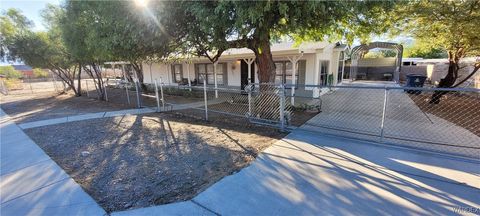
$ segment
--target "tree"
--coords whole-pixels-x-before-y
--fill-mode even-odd
[[[447,58],[448,56],[447,52],[442,48],[440,47],[433,47],[427,42],[422,42],[418,41],[412,46],[408,46],[404,49],[403,56],[403,57],[408,57],[412,58],[416,57],[417,58],[433,59],[440,58]]]
[[[48,72],[47,72],[44,70],[40,68],[34,68],[33,70],[33,74],[35,78],[46,78],[48,76]]]
[[[447,74],[439,83],[438,87],[446,88],[455,87],[464,82],[479,70],[480,65],[479,61],[475,63],[473,71],[464,79],[457,81],[461,58],[468,56],[480,55],[480,37],[478,33],[480,29],[480,0],[472,0],[450,1],[446,0],[436,1],[420,0],[399,4],[396,10],[398,17],[403,22],[400,22],[399,29],[405,30],[416,38],[422,41],[428,42],[429,46],[444,49],[448,55],[449,66]],[[432,97],[431,103],[438,103],[442,95],[447,92],[436,92]]]
[[[150,56],[164,56],[170,53],[168,38],[163,36],[163,32],[149,27],[155,23],[153,19],[145,19],[141,11],[136,9],[132,1],[119,1],[115,2],[99,1],[68,1],[66,5],[67,15],[68,19],[65,20],[65,31],[68,38],[68,43],[72,50],[75,50],[76,56],[84,58],[86,62],[93,62],[90,64],[100,64],[104,61],[110,61],[115,60],[128,61],[132,66],[141,86],[145,91],[143,68],[142,63]]]
[[[75,86],[74,81],[77,70],[80,71],[71,55],[66,49],[59,30],[54,24],[56,20],[46,20],[49,27],[49,32],[33,32],[29,29],[31,26],[26,18],[20,12],[3,15],[0,20],[13,28],[4,34],[2,31],[2,44],[4,51],[3,57],[13,61],[20,60],[31,66],[41,68],[45,68],[49,69],[65,82],[69,88],[73,90],[76,96],[81,96],[80,85]],[[58,17],[59,14],[52,12],[60,12],[58,11],[50,11],[49,17]],[[15,14],[13,19],[11,14]]]
[[[4,60],[12,60],[7,58],[8,57],[7,52],[8,54],[8,46],[12,44],[15,37],[15,35],[21,34],[23,33],[33,26],[33,22],[29,20],[18,10],[12,8],[5,11],[3,11],[0,17],[0,57]]]
[[[392,7],[393,2],[353,1],[177,1],[173,2],[156,2],[149,7],[153,9],[157,19],[161,20],[162,27],[168,30],[169,34],[177,38],[182,38],[181,42],[187,50],[195,50],[196,55],[208,57],[214,63],[227,48],[247,48],[253,51],[256,57],[256,62],[259,68],[259,78],[261,83],[274,83],[275,68],[270,47],[271,40],[287,35],[298,40],[324,40],[327,35],[331,40],[344,38],[351,42],[356,35],[364,38],[371,33],[385,32],[387,24],[380,22],[385,19],[385,11]]]
[[[10,65],[6,66],[0,66],[0,74],[5,76],[6,78],[13,79],[18,79],[23,77],[22,73],[14,69],[14,67]]]

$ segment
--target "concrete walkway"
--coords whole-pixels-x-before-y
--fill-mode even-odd
[[[71,178],[41,149],[15,124],[9,120],[9,116],[0,109],[0,155],[0,215],[105,215],[105,211]]]
[[[467,161],[426,153],[381,146],[356,140],[316,134],[297,130],[264,151],[253,163],[236,174],[226,177],[198,195],[191,201],[114,213],[111,215],[380,215],[451,215],[455,207],[469,207],[480,208],[480,163],[473,161]]]
[[[22,123],[18,125],[21,129],[26,129],[38,127],[58,124],[70,122],[80,121],[93,119],[113,117],[127,115],[136,115],[143,114],[152,113],[156,112],[156,107],[147,107],[139,109],[130,109],[114,111],[102,112],[91,113],[78,115],[74,115],[58,118],[36,121],[32,122]],[[202,102],[198,102],[183,104],[169,104],[165,107],[165,111],[179,110],[202,107],[204,104],[203,100]],[[159,110],[162,112],[162,108]]]

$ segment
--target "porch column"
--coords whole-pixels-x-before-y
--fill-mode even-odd
[[[165,62],[167,75],[168,84],[171,85],[170,73],[170,69],[171,65],[167,62],[166,64]]]
[[[218,98],[218,91],[217,87],[218,89],[217,80],[217,67],[218,61],[215,61],[213,64],[214,75],[214,79],[215,93],[215,98]]]
[[[248,83],[250,86],[252,78],[251,75],[251,65],[254,61],[256,59],[252,58],[248,58],[250,59],[243,59],[243,61],[245,61],[247,63],[248,67],[248,76],[247,74],[248,79]]]
[[[291,105],[294,105],[295,95],[295,87],[296,81],[297,65],[299,59],[303,56],[303,52],[301,52],[301,54],[297,56],[287,57],[287,59],[291,62],[292,66],[292,80],[291,97]]]

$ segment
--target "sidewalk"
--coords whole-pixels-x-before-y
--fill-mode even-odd
[[[71,178],[41,149],[15,124],[9,120],[9,116],[0,109],[0,155],[0,215],[106,215],[105,211]]]

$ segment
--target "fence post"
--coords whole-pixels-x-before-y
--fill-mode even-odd
[[[206,81],[204,78],[203,82],[204,92],[204,99],[205,115],[205,120],[208,121],[208,112],[207,97]]]
[[[89,96],[89,91],[88,84],[88,80],[85,80],[86,88],[86,92],[88,98]]]
[[[126,82],[125,86],[127,101],[127,102],[130,106],[131,103],[130,100],[128,86]]]
[[[386,114],[386,109],[388,101],[388,87],[385,87],[384,94],[384,99],[382,115],[381,126],[380,142],[382,142],[383,144],[384,138],[384,129]]]
[[[106,82],[104,80],[103,82],[103,86],[105,95],[105,99],[108,103],[107,85],[108,86],[108,79],[107,77]],[[105,83],[107,82],[107,84]]]
[[[55,76],[53,72],[51,72],[52,74],[52,79],[55,91],[57,92],[55,93],[58,93],[58,89],[56,84],[56,80]]]
[[[30,76],[27,76],[30,88],[32,94],[33,94],[33,90],[31,82],[31,80]]]
[[[140,95],[138,85],[138,81],[135,77],[134,84],[135,82],[135,86],[137,101],[137,108],[140,108],[141,107],[140,100]]]
[[[252,115],[252,111],[251,107],[252,109],[251,102],[251,95],[253,88],[252,89],[252,85],[251,82],[248,86],[247,84],[248,88],[247,87],[248,95],[248,115],[250,116]]]
[[[157,80],[156,78],[154,82],[155,86],[155,94],[157,105],[157,112],[159,112],[160,108],[160,104],[158,90],[158,85]]]
[[[282,83],[280,86],[279,96],[280,98],[279,110],[280,112],[280,126],[282,131],[284,131],[285,127],[285,112],[284,114],[285,108],[285,87]]]
[[[164,97],[163,86],[164,84],[162,78],[160,78],[160,88],[161,98],[162,104],[162,108],[165,112],[165,102]]]

